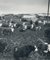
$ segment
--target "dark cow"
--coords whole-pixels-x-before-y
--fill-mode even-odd
[[[14,48],[14,58],[17,60],[19,60],[19,58],[28,57],[31,52],[34,51],[32,52],[36,51],[37,51],[37,50],[36,46],[26,45],[28,46],[24,46],[22,47],[17,49],[17,47]]]
[[[10,35],[11,33],[11,29],[4,29],[3,32],[4,35]]]
[[[5,48],[7,45],[7,43],[5,42],[0,41],[0,53],[3,53]]]
[[[50,38],[50,28],[48,28],[43,32],[45,32],[45,36],[48,38]]]
[[[36,27],[38,25],[38,21],[36,21],[35,23]]]
[[[50,28],[48,28],[44,31],[44,35],[46,39],[47,37],[47,43],[49,43],[50,45]]]
[[[9,25],[5,23],[4,24],[3,22],[2,27],[9,27]]]

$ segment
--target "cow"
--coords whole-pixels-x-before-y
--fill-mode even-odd
[[[40,31],[41,30],[41,26],[37,26],[39,27],[35,27],[36,31],[39,30]]]
[[[36,46],[28,45],[18,48],[16,46],[14,49],[14,56],[15,60],[19,60],[20,58],[24,58],[24,57],[28,58],[30,53],[33,51],[33,52],[37,52],[38,50]]]
[[[27,30],[28,29],[33,29],[34,28],[34,24],[31,22],[23,22],[22,27],[23,25],[23,31]]]
[[[49,59],[50,59],[50,44],[47,44],[47,53],[44,54],[46,54],[46,58]]]
[[[23,25],[23,30],[26,30],[27,28],[27,26],[24,21],[22,25]]]
[[[38,53],[43,56],[45,56],[45,58],[50,58],[50,44],[49,44],[45,42],[44,44],[40,43],[39,44],[38,49]]]
[[[0,23],[0,27],[2,27],[2,23]]]
[[[50,44],[48,44],[48,51],[50,51]]]
[[[9,27],[13,27],[12,28],[16,27],[17,23],[11,23],[10,21],[9,26]]]
[[[0,40],[0,53],[3,53],[5,48],[7,45],[7,43]]]
[[[2,35],[3,34],[4,35],[8,35],[14,32],[14,28],[8,28],[10,29],[6,28],[8,29],[3,29]]]
[[[11,28],[11,32],[14,32],[14,28]]]

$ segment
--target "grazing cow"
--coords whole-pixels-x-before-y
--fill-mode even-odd
[[[2,27],[9,27],[8,23],[4,23],[3,22]]]
[[[50,28],[48,28],[43,32],[45,32],[44,36],[48,38],[50,38]]]
[[[49,59],[50,59],[50,44],[47,44],[47,51],[46,58]]]
[[[9,23],[9,27],[13,28],[14,26],[14,24],[13,23]]]
[[[14,58],[17,60],[19,60],[21,58],[28,57],[31,52],[34,51],[32,52],[38,51],[37,47],[36,46],[26,45],[28,46],[24,46],[20,48],[15,47],[14,50]]]
[[[4,44],[1,40],[0,42],[0,53],[3,53],[5,48],[7,45],[4,41]]]
[[[2,27],[2,23],[0,23],[0,27]]]
[[[42,44],[39,44],[38,49],[39,54],[43,56],[46,56],[47,59],[49,57],[50,59],[50,44],[46,43]]]
[[[31,24],[31,29],[33,29],[34,28],[34,24]]]
[[[14,28],[11,28],[11,32],[14,32]]]
[[[27,28],[27,24],[26,26],[25,22],[23,22],[23,30],[26,30]]]
[[[14,28],[16,27],[17,23],[9,23],[9,27]]]
[[[33,29],[34,27],[34,23],[33,25],[32,21],[28,22],[23,22],[22,26],[23,24],[23,29],[24,31],[28,29]]]
[[[50,51],[50,44],[48,44],[48,51]]]
[[[4,29],[3,32],[4,35],[8,35],[11,34],[12,30],[11,32],[11,29]]]
[[[39,27],[35,27],[36,31],[39,30],[40,31],[41,30],[41,26],[37,26]]]
[[[43,22],[43,26],[44,25],[48,22],[44,20]]]
[[[16,27],[17,23],[16,24],[15,22],[14,27]]]
[[[20,32],[22,32],[26,30],[27,30],[27,24],[26,26],[24,21],[22,25],[20,25]]]
[[[38,25],[38,21],[36,21],[35,23],[36,27]]]

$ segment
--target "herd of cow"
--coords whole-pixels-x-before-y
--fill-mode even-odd
[[[0,24],[0,29],[2,29],[2,33],[3,35],[7,35],[14,32],[16,27],[18,29],[19,27],[19,31],[22,32],[23,32],[29,29],[32,30],[36,31],[37,30],[41,30],[41,26],[39,24],[45,25],[47,22],[45,21],[41,22],[43,21],[39,21],[33,22],[31,19],[30,21],[24,20],[23,21],[21,20],[19,21],[23,23],[14,23],[14,21],[10,21],[10,23],[9,24],[3,23]],[[36,45],[31,46],[33,45],[27,45],[20,48],[14,47],[14,54],[13,54],[15,59],[18,60],[20,59],[18,58],[28,57],[29,55],[32,51],[35,52],[39,52],[39,51],[46,55],[49,54],[50,54],[50,44],[46,43],[45,42],[43,46],[43,44],[39,44],[38,48]],[[3,43],[0,42],[0,52],[3,52],[5,48],[5,45],[7,44]]]
[[[12,32],[12,34],[15,30],[15,28],[19,28],[19,31],[22,32],[28,30],[28,29],[33,30],[38,30],[39,29],[40,31],[41,27],[42,26],[38,26],[38,21],[34,22],[31,20],[30,21],[24,20],[25,21],[20,20],[20,23],[16,23],[18,22],[14,23],[14,21],[10,21],[7,25],[7,23],[0,23],[0,28],[2,31],[3,36],[4,35],[8,34],[7,35]],[[21,24],[21,22],[22,22],[22,23]]]

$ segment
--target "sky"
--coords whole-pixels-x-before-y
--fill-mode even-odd
[[[8,13],[12,13],[16,14],[20,13],[18,14],[27,13],[34,13],[32,14],[37,13],[47,13],[47,8],[48,0],[0,0],[0,14]]]

